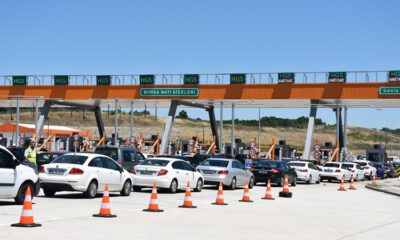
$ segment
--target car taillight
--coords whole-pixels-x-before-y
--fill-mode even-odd
[[[272,173],[276,174],[280,172],[279,171],[278,169],[272,169],[271,172]]]
[[[255,171],[255,168],[250,168],[250,171],[253,172]]]
[[[217,173],[217,174],[224,175],[228,174],[230,172],[227,170],[219,170]]]
[[[363,168],[365,169],[369,169],[371,167],[367,166],[365,167]]]
[[[354,168],[352,171],[351,169],[351,172],[355,172]]]
[[[84,173],[84,171],[78,168],[72,168],[69,173],[69,174],[80,175]]]
[[[45,171],[45,170],[44,166],[40,166],[39,172],[42,173],[46,172]]]
[[[134,168],[133,167],[130,171],[130,173],[136,175],[136,172]]]
[[[157,175],[158,176],[163,176],[167,174],[169,172],[165,169],[161,169]]]
[[[308,172],[308,169],[301,169],[300,172]]]
[[[335,170],[335,172],[342,172],[340,171],[342,170],[339,169]]]

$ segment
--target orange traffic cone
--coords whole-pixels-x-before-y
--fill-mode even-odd
[[[224,202],[223,195],[223,189],[222,182],[220,182],[217,195],[216,201],[213,203],[211,204],[218,205],[228,205],[228,204]]]
[[[15,224],[11,224],[12,227],[39,227],[43,225],[35,223],[34,224],[34,220],[32,212],[31,192],[30,187],[29,186],[26,191],[24,203],[23,208],[20,219],[20,222]]]
[[[354,185],[354,180],[352,175],[351,178],[350,185],[349,189],[352,190],[356,190],[355,186]]]
[[[343,176],[340,183],[340,187],[339,187],[338,191],[346,191],[345,187],[344,186],[344,176]]]
[[[283,189],[280,193],[279,191],[279,197],[291,198],[292,196],[292,194],[289,189],[288,179],[288,175],[286,173],[285,177]]]
[[[163,212],[164,210],[159,209],[158,205],[157,196],[157,184],[155,183],[154,182],[152,192],[148,209],[143,209],[143,211],[152,212]]]
[[[249,188],[248,187],[248,181],[246,180],[244,191],[243,196],[241,200],[238,201],[241,202],[252,202],[254,201],[250,200]]]
[[[93,214],[93,217],[98,217],[109,218],[118,217],[115,215],[111,214],[110,203],[108,188],[108,183],[107,185],[106,183],[105,188],[103,195],[101,206],[99,213],[100,214]]]
[[[376,179],[376,175],[373,175],[372,181],[372,185],[375,186],[377,185]]]
[[[184,199],[183,205],[179,206],[181,208],[197,208],[197,206],[194,206],[192,203],[190,187],[190,183],[188,180],[187,185],[187,187]]]
[[[270,179],[268,179],[266,191],[265,196],[261,199],[268,200],[275,200],[272,196],[271,186],[270,181]]]

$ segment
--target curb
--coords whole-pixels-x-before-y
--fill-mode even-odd
[[[372,190],[385,193],[388,194],[394,195],[400,197],[400,193],[396,193],[386,190],[376,188],[369,185],[365,185],[366,188]]]

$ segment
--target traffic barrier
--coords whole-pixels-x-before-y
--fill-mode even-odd
[[[228,204],[224,202],[223,193],[223,189],[222,182],[220,182],[217,195],[216,201],[213,203],[211,204],[216,205],[228,205]]]
[[[372,184],[373,186],[377,186],[376,177],[376,175],[373,175],[372,180]]]
[[[340,183],[340,187],[339,187],[338,191],[348,191],[345,189],[344,182],[344,176],[343,176]]]
[[[23,209],[21,214],[20,221],[19,223],[11,224],[11,227],[39,227],[43,225],[36,223],[34,223],[34,221],[32,207],[31,192],[30,187],[27,187],[25,198],[23,206]]]
[[[185,194],[183,205],[179,206],[181,208],[196,208],[198,207],[193,205],[191,197],[190,183],[188,180],[187,184],[187,188]]]
[[[109,218],[113,218],[118,216],[111,214],[110,203],[109,195],[108,184],[106,184],[105,187],[104,191],[101,205],[100,209],[99,214],[93,214],[93,217],[98,217]]]
[[[355,186],[354,185],[354,181],[353,176],[351,176],[350,185],[351,186],[347,189],[352,190],[356,190]]]
[[[153,184],[152,192],[149,205],[147,209],[143,209],[143,211],[152,212],[162,212],[165,210],[159,209],[158,203],[157,192],[157,185],[158,184],[154,183]]]
[[[246,180],[245,185],[245,186],[242,199],[238,201],[241,202],[254,202],[250,199],[250,195],[248,185],[248,180]]]
[[[276,199],[272,197],[272,193],[271,188],[270,179],[268,179],[267,184],[265,196],[261,199],[268,200],[274,200]]]
[[[279,191],[279,197],[290,198],[292,197],[292,194],[289,189],[288,179],[288,175],[286,173],[285,177],[283,189],[280,193]]]

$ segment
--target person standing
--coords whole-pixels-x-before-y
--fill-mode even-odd
[[[35,141],[32,139],[29,146],[25,151],[24,156],[25,160],[25,164],[30,167],[33,168],[36,173],[38,173],[37,165],[36,162],[36,158],[37,154],[35,145],[36,145]]]

